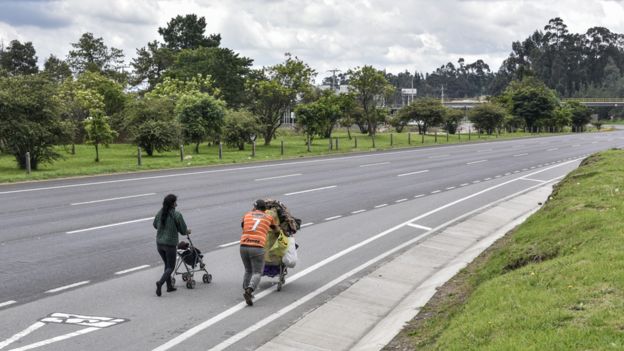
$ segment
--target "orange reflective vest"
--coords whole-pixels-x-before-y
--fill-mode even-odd
[[[242,224],[243,230],[240,242],[241,245],[259,247],[264,247],[266,241],[266,237],[271,225],[276,225],[274,218],[270,215],[258,210],[253,210],[245,214],[242,220]]]

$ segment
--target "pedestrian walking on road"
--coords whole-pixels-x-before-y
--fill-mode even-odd
[[[266,241],[266,236],[270,229],[277,228],[277,224],[275,220],[272,216],[265,213],[266,209],[266,204],[264,200],[260,199],[254,202],[253,209],[244,215],[241,224],[242,230],[242,234],[240,242],[240,253],[245,269],[243,284],[243,296],[248,306],[253,306],[253,293],[259,284],[264,267],[264,248]]]
[[[177,197],[173,194],[169,194],[164,198],[162,207],[155,217],[153,222],[153,226],[157,231],[157,250],[161,257],[164,263],[164,272],[159,281],[156,282],[156,295],[161,297],[161,291],[162,285],[166,283],[167,292],[172,292],[177,290],[173,285],[171,279],[171,275],[175,267],[176,257],[176,249],[178,242],[178,233],[182,235],[187,235],[191,233],[191,229],[188,229],[181,213],[175,210],[177,206]]]

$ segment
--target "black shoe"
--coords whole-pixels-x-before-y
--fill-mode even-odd
[[[169,292],[173,292],[177,290],[177,288],[173,287],[167,287],[167,290],[165,291]]]
[[[246,288],[244,293],[243,295],[246,302],[248,306],[253,306],[253,293],[252,295],[253,289],[249,288]]]
[[[161,295],[161,293],[162,283],[158,282],[156,282],[156,295],[160,297]]]

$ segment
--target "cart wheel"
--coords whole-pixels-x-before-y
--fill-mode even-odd
[[[210,283],[212,279],[212,275],[207,273],[205,274],[204,274],[202,278],[204,283]]]
[[[283,284],[281,280],[280,280],[277,285],[277,291],[281,291],[282,287]]]
[[[193,289],[195,286],[195,281],[193,280],[188,280],[186,283],[187,290],[188,289]]]
[[[188,273],[182,273],[182,280],[186,282],[187,280],[188,282]]]
[[[176,281],[175,277],[172,276],[171,278],[171,282],[172,286],[175,286]]]

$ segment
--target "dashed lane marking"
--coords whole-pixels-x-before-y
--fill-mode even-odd
[[[150,265],[143,265],[139,266],[116,272],[115,275],[119,275],[135,271],[150,267]]]
[[[91,281],[86,280],[88,281],[84,281],[68,285],[45,291],[45,293],[55,293],[60,291],[69,289],[83,285],[87,284]]]

